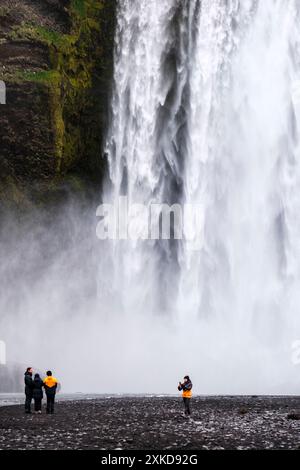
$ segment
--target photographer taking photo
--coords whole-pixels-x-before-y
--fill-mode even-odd
[[[189,376],[188,375],[184,377],[184,381],[183,383],[179,382],[178,389],[180,391],[182,391],[182,395],[185,409],[185,413],[186,417],[191,415],[190,406],[190,401],[192,397],[192,388],[193,386]]]

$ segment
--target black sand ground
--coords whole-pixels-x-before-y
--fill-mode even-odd
[[[271,397],[195,397],[192,402],[193,414],[192,419],[183,418],[181,398],[139,398],[121,397],[81,401],[60,402],[57,406],[55,415],[25,415],[21,406],[0,407],[0,449],[140,449],[182,450],[187,449],[197,450],[206,449],[300,449],[300,421],[287,416],[300,411],[300,398],[284,397],[277,398]]]

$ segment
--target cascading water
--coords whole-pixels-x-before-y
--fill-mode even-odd
[[[120,196],[127,196],[129,205],[141,203],[149,207],[152,203],[191,204],[200,209],[202,224],[197,226],[200,244],[195,251],[187,241],[115,241],[110,244],[110,262],[114,267],[109,284],[112,293],[119,295],[118,309],[141,317],[150,312],[165,313],[171,328],[179,328],[182,336],[176,336],[182,347],[182,363],[216,382],[209,374],[219,374],[220,391],[232,390],[221,380],[239,377],[239,390],[285,391],[292,382],[296,367],[291,362],[292,344],[299,337],[300,273],[300,174],[299,170],[300,68],[300,4],[294,0],[119,0],[111,122],[106,145],[110,171],[110,185],[103,196],[106,202],[116,203]]]

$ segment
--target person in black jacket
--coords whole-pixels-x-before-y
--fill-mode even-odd
[[[42,379],[41,379],[39,374],[35,374],[33,382],[33,396],[35,407],[35,412],[41,414],[42,405],[43,393],[43,387],[44,385]]]
[[[33,384],[32,375],[33,371],[31,367],[28,367],[25,373],[24,379],[25,385],[25,398],[26,396],[25,403],[25,413],[30,415],[31,411],[31,404],[33,397]]]

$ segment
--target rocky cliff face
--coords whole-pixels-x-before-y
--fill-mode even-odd
[[[78,187],[84,179],[98,181],[104,169],[104,160],[101,156],[101,142],[107,119],[107,100],[111,82],[114,28],[116,0],[1,0],[0,13],[0,79],[6,83],[7,93],[7,104],[0,106],[0,201],[13,201],[17,204],[39,202],[52,196],[66,181]]]

